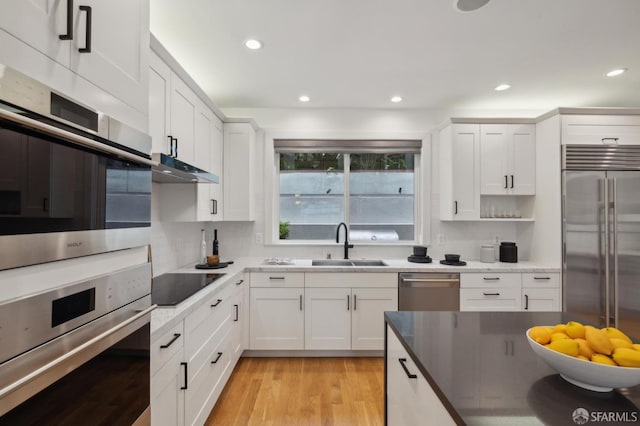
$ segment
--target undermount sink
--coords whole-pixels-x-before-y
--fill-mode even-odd
[[[352,259],[324,259],[322,260],[312,260],[312,266],[387,266],[387,264],[381,260]]]

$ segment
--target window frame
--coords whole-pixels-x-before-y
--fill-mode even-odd
[[[280,213],[279,209],[280,195],[279,179],[280,169],[279,154],[275,152],[274,140],[283,139],[324,139],[357,140],[369,139],[390,140],[420,140],[422,144],[421,152],[415,154],[414,165],[414,240],[404,240],[379,242],[357,241],[358,246],[410,246],[430,243],[431,175],[428,168],[431,164],[431,139],[430,134],[365,134],[349,135],[334,133],[316,133],[312,134],[295,132],[274,132],[265,134],[265,245],[284,246],[332,246],[336,243],[329,240],[279,240],[279,223]],[[345,169],[345,203],[348,203],[349,175]],[[348,206],[345,204],[345,215],[348,220]]]

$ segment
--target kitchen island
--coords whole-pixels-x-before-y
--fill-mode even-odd
[[[587,411],[589,424],[594,420],[609,424],[633,424],[640,421],[640,386],[603,393],[590,391],[574,386],[563,379],[531,350],[524,332],[533,325],[551,325],[577,319],[562,313],[531,312],[385,312],[386,329],[385,344],[385,409],[386,423],[390,425],[460,424],[475,425],[523,425],[534,424],[567,425],[574,424],[573,415],[579,407]]]

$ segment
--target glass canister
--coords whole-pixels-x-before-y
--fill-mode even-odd
[[[490,244],[483,244],[481,247],[481,262],[488,263],[494,263],[495,261],[495,250],[494,245]]]

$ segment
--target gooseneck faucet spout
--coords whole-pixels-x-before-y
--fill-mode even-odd
[[[349,234],[348,229],[346,223],[342,222],[338,225],[336,232],[336,243],[339,243],[340,227],[344,227],[345,232],[344,249],[344,259],[349,259],[348,254],[348,252],[349,248],[353,248],[354,246],[348,242],[348,236]]]

